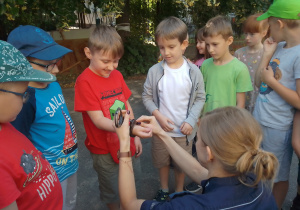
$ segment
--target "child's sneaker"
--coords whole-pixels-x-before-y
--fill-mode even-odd
[[[160,189],[157,193],[154,199],[152,200],[155,200],[159,202],[163,202],[166,201],[166,200],[169,196],[169,192],[165,192],[161,190],[163,189]]]
[[[191,183],[186,186],[185,185],[185,189],[184,187],[185,191],[188,191],[192,193],[195,193],[201,190],[202,190],[202,186],[194,182]]]

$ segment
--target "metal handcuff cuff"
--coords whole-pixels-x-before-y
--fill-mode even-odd
[[[115,113],[114,117],[115,123],[115,127],[117,128],[121,127],[124,121],[124,117],[123,117],[121,108],[118,108]],[[120,152],[120,150],[118,150],[117,156],[119,160],[122,157],[131,157],[131,151],[125,152]],[[132,133],[133,128],[136,124],[136,120],[135,119],[131,119],[133,120],[130,120],[130,125],[129,129],[130,133],[129,131],[131,137],[135,137]]]
[[[124,117],[123,117],[121,108],[119,106],[116,111],[114,117],[115,115],[115,124],[116,128],[117,128],[121,127],[124,121]],[[132,132],[135,125],[136,125],[136,121],[137,120],[134,119],[130,120],[130,125],[129,129],[130,137],[135,137],[135,136]]]

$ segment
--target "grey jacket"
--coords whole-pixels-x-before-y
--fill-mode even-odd
[[[191,63],[190,61],[186,60],[188,64],[189,68],[189,75],[192,82],[192,88],[188,106],[187,115],[185,122],[189,123],[193,128],[193,132],[186,137],[188,142],[194,138],[197,131],[197,121],[199,117],[205,102],[205,91],[202,73],[197,66]],[[143,102],[147,110],[152,114],[154,110],[159,109],[159,101],[158,84],[160,80],[164,75],[164,68],[165,62],[164,60],[156,64],[149,69],[146,80],[144,86],[144,91],[142,95]]]

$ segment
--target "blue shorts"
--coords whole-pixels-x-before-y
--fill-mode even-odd
[[[277,171],[277,175],[274,181],[274,182],[287,181],[289,180],[290,167],[292,158],[293,151],[291,143],[292,131],[292,126],[290,129],[286,130],[281,130],[275,129],[261,125],[262,130],[264,135],[261,147],[266,151],[273,153],[277,158],[278,159],[279,167]]]

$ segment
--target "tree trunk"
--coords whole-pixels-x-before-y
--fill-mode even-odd
[[[116,19],[117,29],[118,29],[118,26],[124,27],[128,26],[130,30],[130,0],[125,0],[125,4],[123,10],[122,16]],[[127,37],[130,35],[130,31],[120,30],[118,30],[119,35],[120,35],[124,43],[125,42],[126,42]]]

